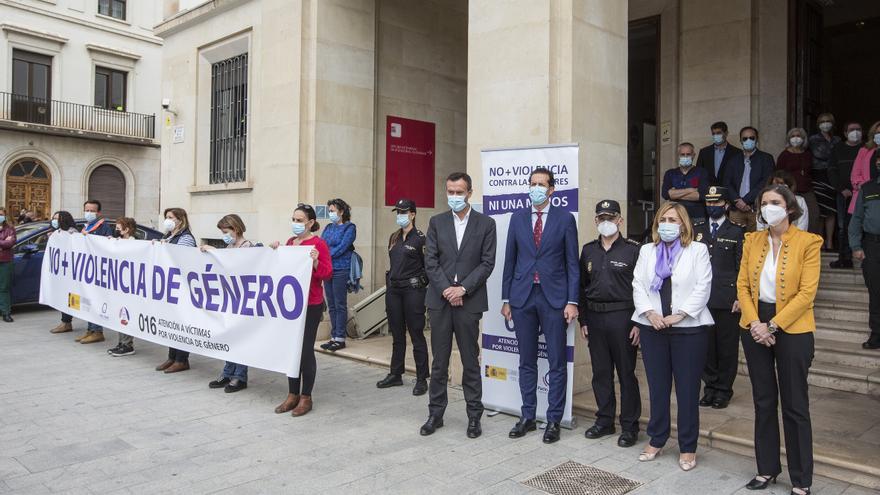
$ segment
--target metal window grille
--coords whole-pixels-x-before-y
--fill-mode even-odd
[[[220,183],[241,182],[246,179],[247,111],[247,90],[248,54],[246,53],[212,64],[211,128],[210,137],[210,183]]]

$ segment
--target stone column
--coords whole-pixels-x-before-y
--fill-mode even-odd
[[[626,205],[627,56],[628,2],[617,0],[510,0],[499,6],[496,0],[469,0],[468,73],[468,124],[467,165],[476,185],[481,184],[480,150],[485,148],[575,142],[580,144],[580,239],[582,243],[597,235],[592,219],[594,206],[601,199],[615,199]],[[577,337],[575,392],[587,389],[588,360],[583,339]],[[477,188],[477,198],[483,193]]]

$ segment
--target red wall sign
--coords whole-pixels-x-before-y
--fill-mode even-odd
[[[401,198],[407,198],[415,201],[417,207],[434,208],[435,176],[435,124],[433,123],[392,116],[388,116],[386,127],[386,163],[385,206],[392,206]]]

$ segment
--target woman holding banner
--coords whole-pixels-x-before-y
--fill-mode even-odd
[[[13,251],[16,240],[16,236],[15,229],[7,219],[7,212],[5,208],[0,207],[0,311],[4,322],[13,322],[11,315],[11,295],[13,271]]]
[[[187,213],[183,208],[168,208],[163,213],[164,219],[163,226],[166,233],[162,239],[162,243],[167,243],[190,247],[196,247],[197,243],[190,230]],[[190,368],[188,360],[190,352],[178,350],[173,348],[169,348],[168,359],[154,369],[157,371],[164,371],[164,373],[174,373],[189,370]]]
[[[308,295],[308,306],[306,312],[300,364],[300,372],[297,378],[288,377],[289,392],[285,401],[274,409],[276,414],[290,412],[295,417],[307,414],[312,408],[312,391],[316,375],[316,361],[314,347],[317,331],[325,306],[323,298],[323,282],[332,276],[333,270],[329,249],[325,241],[313,233],[320,229],[314,208],[310,205],[300,203],[292,215],[292,228],[293,236],[286,241],[286,246],[311,246],[310,255],[313,265],[312,275]],[[280,244],[277,240],[270,245],[275,250]]]
[[[115,222],[113,238],[127,240],[135,240],[134,236],[137,226],[135,219],[128,217],[118,217]],[[108,354],[114,357],[120,357],[134,355],[135,351],[133,346],[134,338],[130,335],[118,331],[118,344],[113,348],[107,350]]]
[[[209,382],[209,389],[224,388],[225,393],[233,393],[247,388],[248,374],[248,366],[227,361],[218,379]],[[226,249],[254,247],[254,243],[244,238],[245,226],[241,218],[236,214],[229,214],[219,220],[216,227],[223,233],[222,239],[225,245]],[[204,252],[215,249],[209,245],[202,245],[200,249]]]
[[[50,223],[53,229],[49,234],[59,231],[65,231],[69,233],[74,234],[79,232],[72,214],[67,211],[58,211],[53,214]],[[61,323],[50,330],[50,333],[56,334],[70,332],[73,330],[72,324],[73,316],[66,313],[61,313]]]

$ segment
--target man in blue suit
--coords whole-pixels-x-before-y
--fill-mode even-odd
[[[579,277],[578,240],[575,219],[570,213],[558,207],[550,207],[550,198],[554,192],[555,180],[552,172],[540,166],[532,172],[529,181],[529,197],[532,207],[514,212],[509,224],[502,284],[502,314],[507,321],[512,321],[519,345],[519,382],[522,399],[521,417],[508,436],[518,438],[536,429],[538,336],[540,331],[544,333],[550,370],[547,424],[543,438],[544,443],[552,443],[559,440],[561,422],[565,406],[567,377],[567,325],[578,317]]]
[[[733,157],[728,164],[728,169],[725,174],[723,186],[727,188],[731,206],[729,217],[733,222],[747,227],[747,231],[752,232],[756,230],[756,219],[755,200],[757,195],[766,185],[775,168],[775,164],[772,155],[758,149],[758,132],[756,128],[747,125],[740,130],[740,140],[743,146],[743,153]]]

